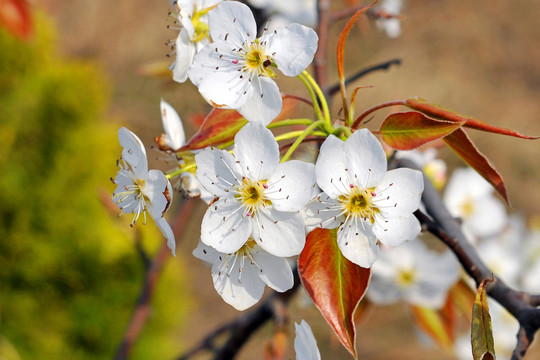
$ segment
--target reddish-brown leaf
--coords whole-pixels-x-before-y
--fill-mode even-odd
[[[443,139],[447,145],[463,159],[467,164],[473,168],[489,182],[501,195],[507,203],[509,202],[506,189],[502,177],[487,158],[481,153],[479,151],[469,138],[463,129],[458,129]]]
[[[277,331],[270,339],[266,341],[264,348],[264,360],[282,360],[286,358],[286,354],[288,349],[288,336],[285,332],[281,331]]]
[[[421,98],[415,97],[417,98],[411,98],[406,100],[406,105],[410,108],[421,112],[429,116],[450,121],[464,123],[463,126],[489,132],[501,134],[526,139],[538,139],[538,137],[524,135],[516,131],[491,125],[480,120],[456,112],[448,109],[440,105],[432,104]]]
[[[455,318],[446,316],[449,315],[444,312],[449,310],[448,309],[436,310],[429,308],[427,308],[410,305],[411,313],[415,322],[419,329],[420,329],[430,337],[438,346],[447,351],[452,351],[454,334],[453,327],[455,322]],[[447,304],[444,306],[452,306]]]
[[[180,151],[201,149],[210,146],[217,146],[232,141],[237,132],[248,122],[235,110],[214,108],[205,118],[201,126],[197,132]],[[282,95],[283,103],[281,113],[272,121],[277,121],[288,117],[293,111],[299,101],[297,98],[286,95]]]
[[[0,22],[12,34],[22,40],[26,40],[33,34],[33,22],[29,5],[27,1],[23,0],[0,0]]]
[[[449,298],[452,302],[459,313],[460,317],[464,317],[466,322],[469,323],[472,321],[471,316],[472,312],[472,308],[474,301],[475,297],[475,293],[467,283],[467,282],[462,279],[449,289]]]
[[[495,355],[494,344],[492,332],[491,318],[489,313],[489,309],[487,301],[487,295],[485,289],[485,283],[492,280],[484,280],[478,288],[476,297],[474,302],[472,316],[471,340],[473,356],[474,360],[495,360]]]
[[[392,114],[386,118],[381,127],[380,132],[384,141],[393,148],[399,150],[411,150],[427,143],[441,138],[451,133],[463,125],[463,123],[432,119],[418,112],[403,112]]]
[[[304,287],[336,334],[338,338],[349,352],[357,359],[355,344],[355,329],[353,319],[354,313],[368,286],[370,275],[370,269],[362,268],[346,259],[341,253],[337,244],[336,229],[332,230],[317,228],[308,235],[305,247],[298,260],[299,271]]]

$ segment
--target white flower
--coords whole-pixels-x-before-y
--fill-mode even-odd
[[[360,129],[354,133],[344,142],[332,135],[327,138],[320,149],[320,154],[316,164],[317,183],[324,192],[307,205],[305,213],[307,225],[315,225],[329,229],[339,227],[337,236],[339,248],[347,259],[363,267],[370,267],[378,256],[378,240],[385,245],[394,246],[417,236],[420,231],[420,224],[412,213],[418,208],[423,188],[423,180],[421,172],[405,168],[386,171],[387,163],[385,154],[380,143],[368,129]]]
[[[166,100],[161,99],[160,103],[160,107],[163,126],[165,133],[161,139],[165,145],[173,151],[177,150],[184,146],[186,141],[184,128],[183,127],[182,122],[179,116],[172,106],[165,101]]]
[[[388,37],[393,38],[398,38],[401,34],[401,21],[398,17],[400,14],[403,4],[403,0],[383,0],[378,8],[380,12],[384,12],[384,16],[376,21],[376,26],[381,29],[385,31]]]
[[[449,251],[441,254],[428,250],[420,240],[414,240],[397,247],[384,249],[381,253],[379,259],[372,265],[372,275],[367,295],[370,300],[379,304],[387,304],[394,303],[402,299],[408,304],[435,309],[441,308],[446,300],[448,289],[459,279],[459,266],[454,256]]]
[[[172,200],[172,187],[165,175],[159,170],[148,170],[148,165],[145,148],[140,139],[133,133],[123,126],[118,132],[119,141],[123,149],[121,158],[118,162],[120,169],[114,181],[117,187],[112,196],[113,200],[123,213],[134,213],[132,224],[135,224],[142,213],[146,224],[146,211],[152,217],[167,240],[167,244],[174,255],[175,249],[175,239],[171,228],[163,217]]]
[[[320,360],[321,358],[317,344],[312,331],[308,323],[303,319],[300,324],[295,323],[295,330],[296,338],[295,336],[294,346],[297,360]]]
[[[447,168],[446,163],[442,160],[437,158],[437,150],[434,148],[428,148],[423,151],[420,151],[416,149],[407,151],[398,151],[396,154],[396,158],[408,159],[416,163],[421,168],[424,173],[431,181],[435,187],[439,190],[443,188],[447,178],[446,174]]]
[[[271,132],[259,123],[249,123],[240,130],[235,138],[235,146],[232,154],[224,150],[213,148],[206,148],[195,156],[197,166],[196,177],[205,189],[219,199],[211,204],[203,219],[201,229],[201,241],[223,253],[234,253],[243,246],[251,236],[265,251],[277,256],[294,256],[300,253],[305,243],[305,233],[303,219],[299,212],[311,198],[311,192],[315,182],[314,168],[313,164],[296,160],[279,163],[279,152],[278,145]]]
[[[317,47],[318,38],[314,30],[299,24],[293,24],[287,27],[275,30],[271,33],[265,32],[262,37],[256,38],[257,28],[252,13],[246,5],[237,2],[227,1],[220,4],[208,14],[209,18],[210,33],[214,42],[208,45],[197,54],[189,72],[190,79],[199,89],[200,93],[214,106],[236,109],[249,121],[257,121],[266,125],[280,113],[282,106],[282,99],[277,85],[272,79],[275,75],[272,69],[274,65],[286,76],[295,76],[301,73],[311,62]]]
[[[453,216],[462,218],[463,224],[463,229],[476,237],[488,237],[500,233],[508,221],[506,212],[504,206],[493,194],[493,189],[491,185],[474,170],[471,168],[463,168],[455,170],[451,177],[445,190],[443,199],[445,205]]]
[[[278,28],[275,26],[282,26],[293,22],[312,27],[316,25],[317,13],[317,5],[315,0],[250,0],[249,2],[254,6],[260,9],[264,9],[266,15],[271,18],[266,26],[272,30]]]
[[[259,301],[263,294],[266,285],[279,292],[284,292],[291,288],[294,283],[293,274],[290,266],[285,258],[274,256],[264,250],[251,238],[243,247],[234,253],[228,254],[221,253],[199,241],[197,248],[193,252],[193,256],[212,264],[212,276],[215,289],[224,300],[238,310],[245,310]]]
[[[177,10],[176,16],[182,27],[176,40],[175,45],[176,60],[171,64],[170,68],[173,72],[173,79],[178,82],[182,83],[188,78],[188,70],[192,63],[196,53],[201,50],[204,46],[210,43],[210,36],[208,31],[207,18],[207,12],[222,0],[178,0],[173,3]]]

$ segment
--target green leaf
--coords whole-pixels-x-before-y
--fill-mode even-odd
[[[502,177],[487,158],[481,153],[479,151],[469,138],[463,129],[458,129],[443,139],[448,146],[470,166],[473,168],[491,184],[504,199],[507,203],[509,202],[506,189]]]
[[[406,105],[410,108],[421,112],[431,117],[465,124],[463,126],[483,131],[501,134],[526,139],[538,139],[538,137],[529,136],[510,129],[494,126],[477,119],[456,112],[448,109],[440,105],[432,104],[422,98],[415,97],[406,100]]]
[[[337,243],[336,229],[332,230],[317,228],[308,234],[305,247],[298,260],[299,271],[304,287],[336,334],[346,349],[356,358],[355,339],[355,328],[353,320],[354,313],[368,286],[370,275],[370,269],[360,267],[343,257]]]
[[[473,308],[473,312],[471,338],[473,356],[474,360],[494,360],[495,356],[494,343],[493,339],[491,321],[485,288],[485,283],[491,280],[485,280],[479,285]]]
[[[384,141],[393,148],[399,150],[411,150],[427,143],[441,138],[451,133],[463,125],[463,122],[454,122],[442,120],[431,119],[418,112],[404,112],[402,113],[396,113],[391,115],[386,118],[381,127],[380,132]]]

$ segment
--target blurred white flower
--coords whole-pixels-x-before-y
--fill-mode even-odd
[[[462,219],[464,230],[476,237],[483,238],[492,236],[501,232],[506,225],[508,220],[505,208],[502,202],[493,195],[493,188],[489,183],[472,168],[460,168],[455,170],[450,179],[445,190],[443,200],[450,213],[454,216]]]
[[[396,247],[383,249],[378,260],[372,267],[372,275],[367,295],[370,300],[379,304],[389,304],[403,300],[408,304],[435,309],[443,307],[449,288],[459,280],[459,265],[453,254],[448,251],[442,254],[427,249],[425,245],[419,240],[414,240]]]
[[[294,346],[297,360],[320,360],[321,358],[317,345],[316,340],[310,327],[308,323],[303,319],[300,324],[295,323],[295,330],[296,338],[295,336]]]
[[[441,159],[437,159],[437,150],[434,148],[428,148],[423,151],[420,151],[416,149],[408,151],[398,151],[396,154],[396,158],[408,159],[416,163],[437,189],[442,189],[445,185],[447,176],[446,175],[447,167],[445,162]]]
[[[249,2],[255,7],[264,10],[270,21],[265,25],[271,30],[284,26],[290,23],[299,23],[303,25],[311,27],[316,26],[317,14],[317,5],[315,0],[250,0]]]
[[[403,0],[383,0],[378,8],[379,12],[382,12],[381,16],[376,22],[376,26],[380,29],[385,31],[388,37],[393,38],[398,38],[401,34],[401,21],[399,18],[403,4]]]

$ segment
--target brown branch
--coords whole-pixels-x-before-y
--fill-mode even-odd
[[[384,103],[376,105],[366,110],[356,118],[352,126],[353,129],[355,129],[361,124],[363,119],[373,112],[383,108],[397,105],[401,105],[405,106],[406,104],[405,100],[393,100],[395,101],[391,101]]]
[[[254,332],[270,319],[273,318],[279,327],[288,319],[283,309],[285,304],[289,301],[299,288],[300,281],[297,269],[293,269],[294,279],[294,284],[292,288],[283,293],[274,292],[269,296],[253,310],[221,326],[209,334],[196,346],[188,352],[177,358],[177,360],[187,360],[201,351],[206,350],[210,351],[214,353],[214,360],[226,360],[233,359]],[[228,333],[228,338],[220,348],[216,347],[215,342],[223,333]]]
[[[423,227],[441,240],[454,252],[464,269],[475,282],[477,286],[485,279],[495,278],[493,282],[489,283],[486,287],[486,293],[512,314],[519,321],[520,329],[517,335],[518,341],[511,360],[518,360],[523,358],[535,334],[540,328],[540,309],[536,307],[538,299],[538,295],[531,296],[530,294],[512,289],[493,273],[480,258],[477,252],[467,239],[461,230],[459,222],[452,217],[444,205],[438,192],[433,186],[428,178],[424,174],[424,191],[422,197],[422,201],[429,217],[420,211],[416,211],[415,215]],[[413,162],[403,159],[397,161],[398,167],[418,168]]]
[[[315,54],[313,62],[315,79],[321,89],[325,89],[327,82],[327,65],[328,43],[331,20],[330,8],[331,9],[331,0],[318,0],[317,3],[318,27],[317,32],[319,37],[318,48]]]
[[[144,326],[150,314],[151,308],[151,301],[165,261],[170,255],[170,250],[164,240],[158,252],[158,253],[148,266],[141,292],[136,303],[136,306],[129,324],[126,330],[123,338],[118,348],[114,359],[118,360],[127,359],[133,346]],[[178,213],[172,227],[176,238],[179,238],[189,219],[189,215],[193,210],[196,200],[190,199],[185,202],[182,208]]]

